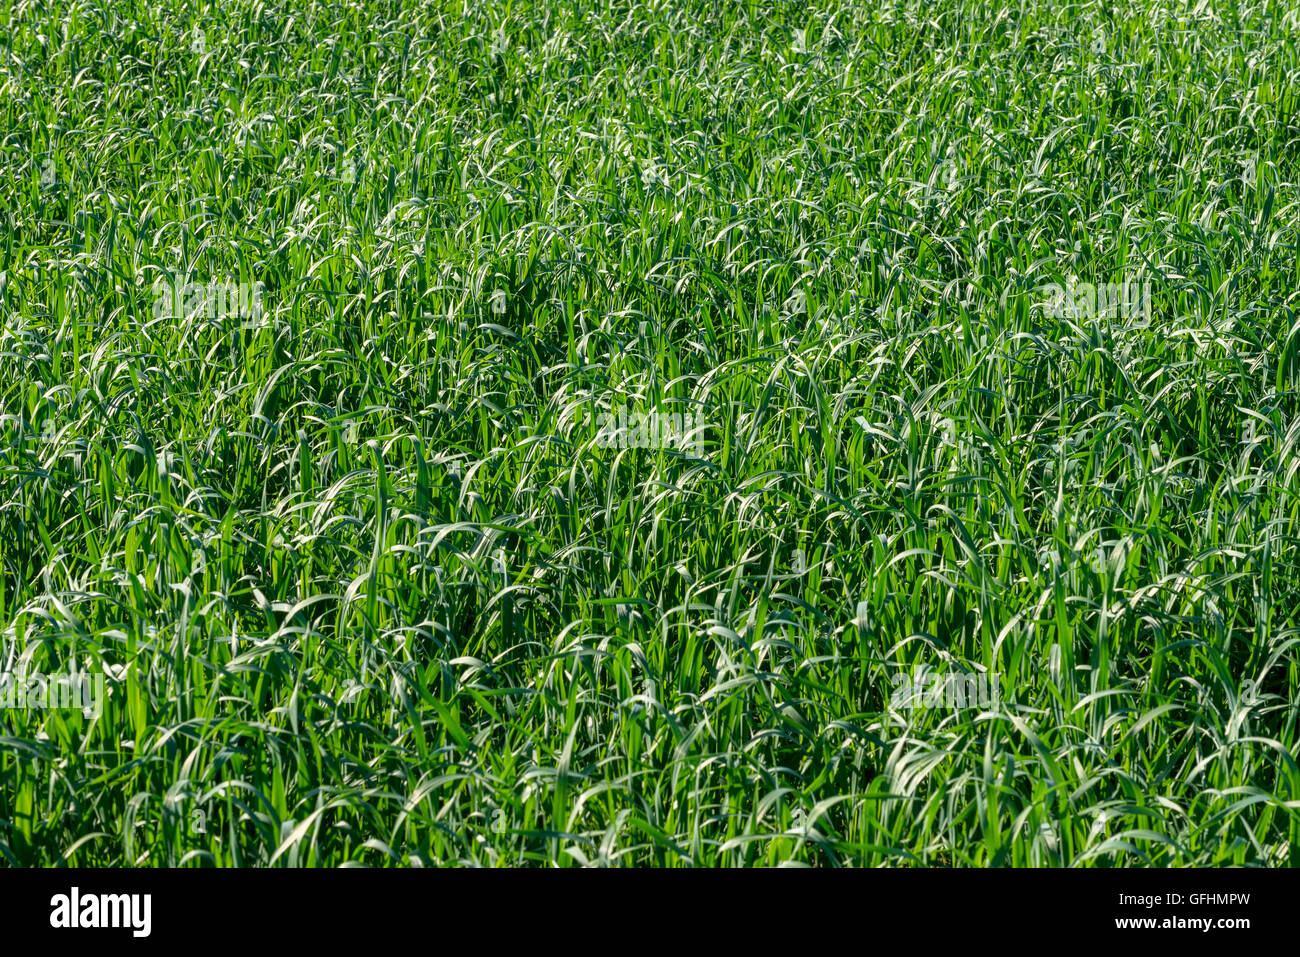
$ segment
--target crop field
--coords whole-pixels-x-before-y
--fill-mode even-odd
[[[1294,2],[702,0],[0,0],[0,858],[10,866],[1254,866],[1300,864],[1300,4]]]

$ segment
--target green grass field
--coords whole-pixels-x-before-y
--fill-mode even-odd
[[[1300,864],[1300,95],[1300,5],[1270,2],[919,2],[247,0],[0,0],[0,665],[12,705],[0,711],[0,856],[11,865],[158,866],[520,865],[1269,866]],[[93,708],[58,708],[32,688],[78,670],[103,677]]]

